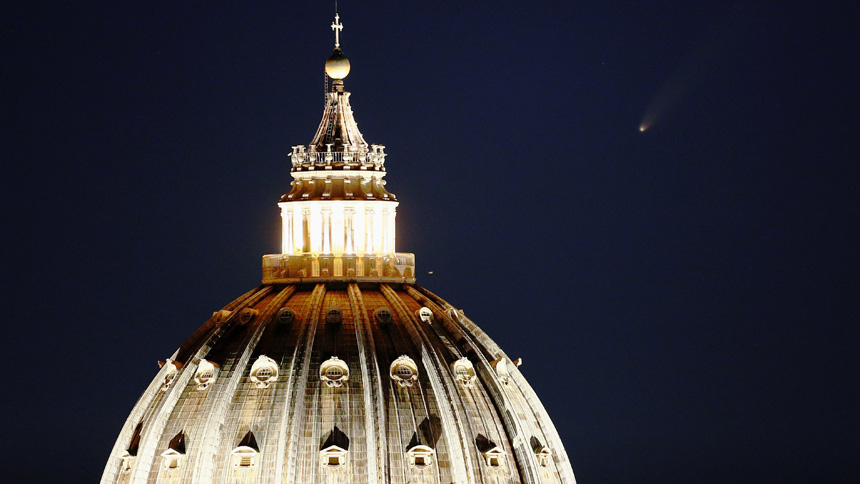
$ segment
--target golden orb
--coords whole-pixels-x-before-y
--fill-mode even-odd
[[[336,48],[326,62],[325,67],[326,72],[330,78],[340,80],[344,79],[348,74],[350,70],[350,62],[344,55],[340,48]]]

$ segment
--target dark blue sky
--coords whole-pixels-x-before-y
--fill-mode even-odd
[[[623,2],[341,2],[342,46],[353,65],[346,84],[360,128],[369,142],[387,145],[388,188],[399,196],[397,250],[416,253],[420,283],[465,311],[513,357],[524,357],[523,371],[555,420],[580,483],[856,483],[860,477],[860,394],[859,117],[857,12],[849,2],[770,2],[773,6],[681,1]],[[279,250],[278,198],[289,188],[289,146],[310,142],[323,110],[322,65],[332,49],[332,7],[327,2],[145,3],[91,1],[81,5],[26,2],[4,7],[2,18],[2,221],[6,382],[2,397],[4,481],[90,483],[98,478],[123,421],[165,357],[210,314],[260,282],[260,255]],[[658,114],[645,133],[638,129],[647,112]]]

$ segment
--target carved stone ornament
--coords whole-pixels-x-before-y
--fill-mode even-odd
[[[172,385],[177,375],[178,371],[178,364],[171,359],[167,359],[163,366],[167,367],[164,371],[163,382],[161,389],[163,391],[167,391]]]
[[[323,363],[320,368],[320,379],[329,387],[341,387],[344,382],[348,381],[349,375],[349,369],[346,363],[342,360],[335,356],[334,356]]]
[[[418,378],[418,371],[417,366],[411,358],[405,355],[402,355],[392,362],[390,369],[390,378],[402,387],[411,387]]]
[[[213,363],[205,359],[201,359],[199,363],[195,374],[194,379],[197,384],[197,390],[203,390],[205,389],[214,382],[218,372],[218,367]]]
[[[252,366],[250,374],[250,378],[257,388],[266,388],[278,378],[278,365],[273,359],[261,354]]]
[[[421,321],[428,323],[432,323],[434,318],[432,310],[426,307],[421,307],[418,311],[418,316]]]
[[[456,377],[456,380],[465,387],[472,387],[477,378],[473,365],[467,357],[462,357],[454,362],[452,365],[452,369]]]

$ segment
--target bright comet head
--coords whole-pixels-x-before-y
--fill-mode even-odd
[[[645,131],[647,127],[644,125],[640,125],[639,130],[640,132],[644,132]]]

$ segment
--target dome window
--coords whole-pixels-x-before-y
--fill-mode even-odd
[[[494,447],[484,453],[487,466],[493,469],[501,469],[504,461],[505,453],[503,450],[498,447]]]
[[[393,362],[390,367],[390,377],[402,387],[410,387],[418,378],[418,371],[417,366],[413,360],[406,355],[402,355]]]
[[[126,474],[130,472],[133,466],[134,462],[136,456],[131,455],[128,451],[124,451],[121,457],[120,471],[122,474]]]
[[[232,462],[234,467],[240,470],[246,470],[256,466],[259,454],[259,449],[253,434],[250,430],[235,449],[231,452],[232,456]]]
[[[184,459],[186,446],[185,445],[185,437],[184,432],[180,431],[170,442],[166,451],[161,454],[163,469],[168,473],[172,473],[180,469]]]
[[[425,445],[415,445],[407,451],[407,461],[410,466],[418,470],[428,469],[433,463],[433,459],[434,453],[433,449]]]
[[[465,387],[472,387],[476,379],[476,375],[473,364],[471,362],[467,357],[463,357],[452,363],[452,368],[458,382],[462,384]]]
[[[172,385],[178,373],[178,369],[180,364],[172,360],[168,359],[167,362],[159,362],[159,365],[166,368],[163,375],[163,383],[161,389],[163,391],[167,391]]]
[[[346,466],[348,462],[349,439],[345,433],[335,426],[324,441],[320,448],[320,462],[324,470],[336,470],[341,467]]]
[[[550,460],[551,456],[551,452],[545,447],[541,446],[535,449],[536,459],[541,467],[548,467]]]
[[[261,355],[252,366],[250,374],[251,381],[254,382],[257,388],[267,388],[271,383],[277,379],[278,375],[278,365],[274,360],[264,355]]]
[[[323,363],[320,368],[320,379],[329,387],[338,387],[342,386],[344,382],[348,381],[349,375],[349,369],[345,362],[334,355],[333,357]]]
[[[510,375],[508,367],[506,358],[501,358],[490,363],[495,370],[500,382],[505,385],[508,385],[510,380]]]
[[[337,308],[331,308],[326,312],[325,320],[327,324],[340,324],[342,321],[342,312]]]
[[[233,466],[240,468],[250,468],[255,466],[258,452],[249,448],[238,447],[232,451],[233,459]]]
[[[204,359],[201,359],[196,372],[194,379],[197,384],[197,390],[205,390],[215,379],[218,369],[216,364]]]
[[[216,325],[220,325],[227,321],[232,314],[232,312],[227,310],[221,310],[213,312],[213,318]]]
[[[281,308],[277,314],[277,319],[280,324],[287,325],[292,324],[296,317],[295,313],[292,309],[288,308]]]
[[[380,307],[375,311],[374,316],[377,322],[381,324],[390,324],[393,320],[393,315],[391,310],[387,307]]]
[[[239,317],[240,323],[244,325],[252,321],[259,311],[249,308],[245,308],[247,309],[242,310]]]
[[[323,467],[330,468],[338,468],[346,465],[348,453],[346,450],[335,445],[332,445],[321,450],[321,463]]]
[[[423,307],[418,310],[418,315],[420,320],[427,323],[432,323],[434,318],[433,313],[428,307]]]

